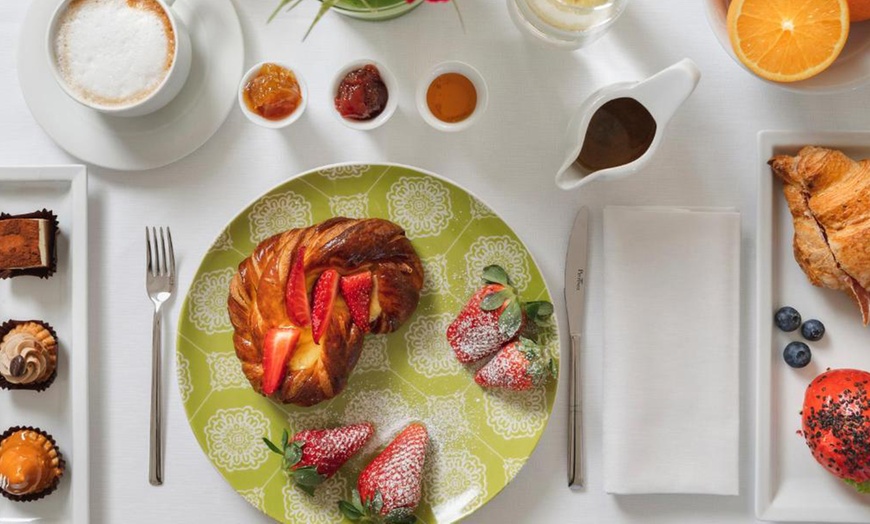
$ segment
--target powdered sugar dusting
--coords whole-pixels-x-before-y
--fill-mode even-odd
[[[479,306],[484,297],[498,290],[492,286],[486,286],[470,298],[467,304],[447,330],[447,337],[459,361],[463,363],[470,363],[486,357],[496,352],[511,337],[506,337],[501,333],[498,323],[501,310],[487,311],[481,310]]]
[[[502,387],[510,389],[524,389],[529,387],[529,381],[522,369],[523,356],[511,346],[508,346],[499,353],[480,370],[476,376],[479,383],[483,383],[489,386]]]
[[[299,466],[316,465],[318,473],[328,477],[334,474],[348,459],[356,453],[366,444],[373,434],[374,430],[371,424],[366,423],[332,429],[322,430],[307,430],[297,433],[293,440],[303,444],[303,453]]]
[[[385,515],[398,508],[415,509],[420,502],[422,491],[422,477],[429,440],[425,426],[421,424],[412,424],[404,430],[361,473],[358,484],[360,495],[363,501],[373,500],[376,493],[380,493],[384,502],[382,513]]]

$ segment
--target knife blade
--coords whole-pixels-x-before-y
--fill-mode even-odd
[[[589,215],[588,208],[582,207],[577,213],[569,240],[566,258],[565,277],[565,298],[571,344],[571,350],[569,356],[569,388],[568,483],[570,488],[580,488],[584,486],[583,463],[582,400],[580,379],[581,375],[581,343],[585,304],[588,256]]]

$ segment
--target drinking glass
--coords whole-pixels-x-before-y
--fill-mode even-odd
[[[628,0],[507,0],[509,10],[514,23],[525,33],[552,46],[564,49],[577,49],[589,44],[601,37],[623,12]]]

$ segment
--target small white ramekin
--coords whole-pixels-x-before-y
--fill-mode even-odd
[[[458,61],[447,61],[439,64],[432,68],[422,79],[418,85],[416,96],[417,109],[424,120],[435,129],[446,132],[458,132],[469,128],[480,119],[486,110],[488,103],[488,90],[486,82],[480,72],[472,66],[466,63]],[[454,123],[445,122],[439,119],[430,111],[427,101],[427,95],[429,87],[434,80],[441,75],[448,73],[458,73],[469,79],[473,84],[477,92],[477,104],[473,113],[467,119]]]
[[[337,72],[331,84],[328,101],[333,113],[343,124],[352,129],[367,131],[378,128],[390,119],[398,107],[398,82],[390,69],[381,63],[373,60],[363,59],[353,61],[342,68]],[[343,117],[335,107],[335,100],[340,84],[347,74],[366,65],[373,65],[378,69],[380,76],[388,91],[388,98],[386,108],[376,117],[369,120],[356,120]]]
[[[252,122],[265,128],[278,129],[286,127],[298,120],[302,115],[307,107],[309,94],[307,84],[303,76],[295,69],[286,64],[276,61],[264,61],[255,65],[245,73],[240,83],[238,91],[238,103],[243,114]],[[247,84],[259,71],[261,67],[266,64],[275,64],[289,70],[293,73],[300,88],[302,100],[299,106],[288,116],[280,120],[273,120],[267,119],[252,111],[248,108],[244,98],[244,91]]]

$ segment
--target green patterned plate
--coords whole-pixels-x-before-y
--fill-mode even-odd
[[[335,501],[348,497],[362,468],[391,437],[413,419],[425,422],[434,443],[425,468],[423,501],[417,513],[423,523],[454,522],[480,508],[511,481],[532,453],[550,416],[556,390],[556,380],[546,388],[520,394],[483,390],[474,383],[472,372],[458,363],[446,342],[445,329],[478,284],[483,266],[497,263],[506,269],[526,300],[550,300],[549,292],[531,255],[509,227],[483,203],[450,182],[412,168],[393,165],[346,164],[322,168],[285,182],[252,203],[219,235],[198,269],[180,316],[177,345],[177,371],[182,398],[193,433],[209,459],[234,489],[263,512],[282,522],[329,524],[342,521]],[[279,405],[255,393],[244,378],[233,350],[231,325],[226,310],[228,286],[238,264],[266,237],[290,228],[310,225],[337,216],[388,218],[404,228],[424,263],[426,275],[421,301],[415,314],[395,334],[366,337],[363,353],[344,393],[311,409]],[[311,498],[289,484],[280,469],[281,458],[269,452],[261,439],[264,435],[277,439],[285,426],[292,431],[361,421],[370,420],[378,430],[371,443]],[[556,356],[560,350],[555,322],[543,331],[542,340]]]

